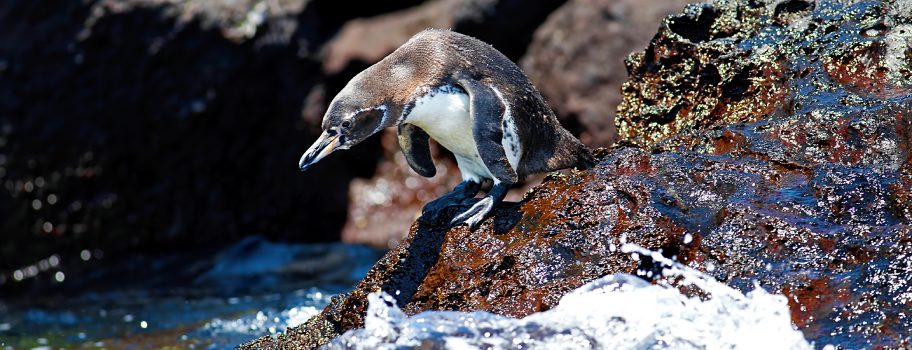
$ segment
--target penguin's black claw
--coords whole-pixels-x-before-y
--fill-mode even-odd
[[[455,187],[454,190],[426,204],[422,209],[422,215],[431,218],[439,218],[449,207],[466,205],[468,201],[473,200],[475,195],[480,188],[480,183],[469,181],[464,181]]]
[[[478,227],[478,226],[491,211],[496,203],[492,197],[485,197],[476,203],[466,211],[454,218],[451,222],[451,225],[466,224],[473,230]]]
[[[449,223],[452,216],[459,212],[462,208],[466,207],[461,200],[445,199],[447,200],[439,200],[428,204],[423,207],[419,220],[436,225],[445,225]]]

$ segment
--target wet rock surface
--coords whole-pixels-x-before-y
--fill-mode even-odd
[[[245,348],[310,348],[363,324],[367,293],[382,290],[392,295],[405,312],[412,314],[425,310],[483,310],[516,317],[551,308],[564,293],[598,277],[623,271],[647,276],[656,269],[648,259],[634,260],[617,249],[626,242],[657,250],[743,291],[751,290],[754,283],[788,298],[793,322],[815,344],[836,344],[847,348],[908,347],[912,342],[912,282],[912,241],[909,148],[912,112],[908,2],[891,2],[718,1],[694,6],[666,20],[649,47],[629,60],[630,79],[624,87],[618,122],[622,145],[600,151],[596,169],[551,176],[519,202],[503,204],[478,230],[446,226],[447,216],[418,218],[404,242],[385,256],[354,291],[337,297],[321,314],[276,339],[260,338]]]
[[[693,130],[703,130],[728,124],[751,122],[772,116],[839,112],[870,106],[879,100],[908,96],[912,83],[912,72],[909,67],[910,37],[909,21],[903,15],[908,8],[903,1],[878,3],[862,2],[849,6],[825,2],[815,3],[795,0],[782,2],[725,3],[714,6],[691,6],[682,14],[668,18],[651,44],[644,52],[633,55],[627,63],[631,78],[623,87],[624,99],[620,106],[617,124],[622,139],[634,139],[644,145],[651,145],[672,135]]]

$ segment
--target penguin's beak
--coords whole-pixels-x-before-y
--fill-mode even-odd
[[[304,154],[300,159],[299,164],[301,171],[305,171],[311,166],[335,150],[339,146],[340,142],[339,134],[335,134],[330,136],[327,132],[323,132],[319,138],[315,142]]]

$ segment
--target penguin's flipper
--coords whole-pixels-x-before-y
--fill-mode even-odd
[[[429,135],[424,131],[418,127],[410,124],[401,124],[398,128],[398,143],[408,163],[413,170],[424,177],[433,177],[436,173],[436,169],[431,156],[429,146]]]
[[[473,138],[475,139],[479,154],[484,164],[496,179],[509,185],[518,182],[517,172],[511,167],[502,144],[503,136],[503,118],[506,111],[506,102],[501,100],[501,95],[491,87],[473,79],[467,78],[456,78],[457,83],[470,95],[470,114],[473,121]]]

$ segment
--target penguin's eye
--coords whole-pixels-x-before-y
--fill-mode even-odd
[[[347,128],[351,127],[351,121],[348,120],[344,120],[341,124],[341,125],[343,128]]]

